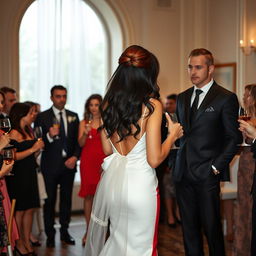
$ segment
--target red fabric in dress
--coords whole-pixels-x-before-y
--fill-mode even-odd
[[[94,195],[96,190],[97,185],[100,179],[101,171],[101,165],[103,161],[103,160],[106,156],[103,152],[102,145],[100,137],[100,133],[97,132],[97,129],[92,128],[87,138],[84,146],[82,149],[80,160],[80,167],[81,185],[80,190],[78,195],[81,197],[84,197],[88,195]]]

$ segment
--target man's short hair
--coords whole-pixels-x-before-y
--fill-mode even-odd
[[[176,101],[177,99],[177,94],[171,94],[167,96],[166,99],[168,100],[172,100]]]
[[[13,94],[17,92],[12,88],[4,86],[5,87],[1,87],[0,90],[2,92],[5,94],[8,93],[13,93]]]
[[[192,50],[189,56],[189,58],[192,57],[198,56],[202,55],[206,57],[206,63],[208,66],[213,65],[214,65],[214,59],[212,53],[208,50],[204,48],[199,48]]]
[[[65,90],[67,93],[67,90],[64,86],[60,85],[55,85],[51,88],[51,92],[50,90],[51,94],[52,97],[54,92],[56,90]]]

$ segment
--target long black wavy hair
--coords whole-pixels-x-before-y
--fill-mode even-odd
[[[27,125],[26,125],[24,129],[26,131],[24,132],[20,125],[20,120],[28,114],[30,110],[30,106],[28,104],[24,103],[15,103],[12,107],[10,111],[9,116],[11,123],[11,128],[14,129],[16,129],[22,136],[24,140],[26,137],[26,136],[25,132],[31,136],[33,136],[32,135],[31,131]]]
[[[154,106],[150,102],[150,98],[154,98],[159,99],[159,88],[157,84],[157,79],[159,72],[159,63],[154,54],[140,46],[132,45],[123,52],[119,59],[119,65],[108,83],[107,91],[102,103],[101,113],[103,121],[103,125],[102,128],[105,128],[109,137],[111,137],[116,131],[121,141],[128,136],[133,135],[135,138],[139,134],[141,129],[138,122],[142,115],[142,105],[144,104],[149,110],[148,116],[151,115],[154,110]],[[132,131],[132,125],[136,128],[135,132]]]

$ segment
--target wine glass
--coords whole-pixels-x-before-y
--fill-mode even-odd
[[[5,133],[3,134],[8,134],[10,132],[11,128],[11,123],[9,118],[1,118],[0,121],[0,130],[1,130]],[[7,147],[12,145],[8,144]]]
[[[7,166],[9,164],[14,160],[14,151],[13,147],[6,147],[8,148],[4,148],[3,151],[3,160]],[[15,175],[11,172],[10,172],[6,175],[10,176]]]
[[[239,119],[242,120],[246,121],[246,122],[250,121],[251,117],[252,116],[249,116],[246,110],[247,109],[245,109],[241,107],[240,106],[239,113]],[[246,137],[243,133],[243,140],[242,144],[239,145],[241,146],[251,146],[245,142]]]
[[[38,141],[42,140],[43,133],[42,128],[41,126],[38,126],[34,128],[34,135],[37,140]],[[40,152],[44,151],[42,150],[44,149],[40,149]]]
[[[60,122],[55,116],[53,119],[53,127],[59,129],[60,127]],[[59,135],[55,135],[54,138],[55,139],[60,139]]]
[[[34,128],[34,135],[37,140],[42,140],[43,132],[42,131],[42,127],[40,126],[38,126]]]
[[[11,124],[9,118],[3,118],[1,119],[0,120],[0,130],[1,130],[5,133],[3,134],[8,134],[10,132],[11,128]]]

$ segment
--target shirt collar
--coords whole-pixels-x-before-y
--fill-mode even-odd
[[[53,111],[55,116],[59,116],[59,112],[62,112],[65,116],[66,112],[65,109],[60,110],[58,109],[53,105],[52,108]]]
[[[196,89],[201,89],[199,90],[203,91],[204,94],[206,94],[209,90],[213,84],[214,82],[212,78],[211,81],[207,84],[202,87],[203,88],[198,88],[195,84],[194,87],[194,93]]]

